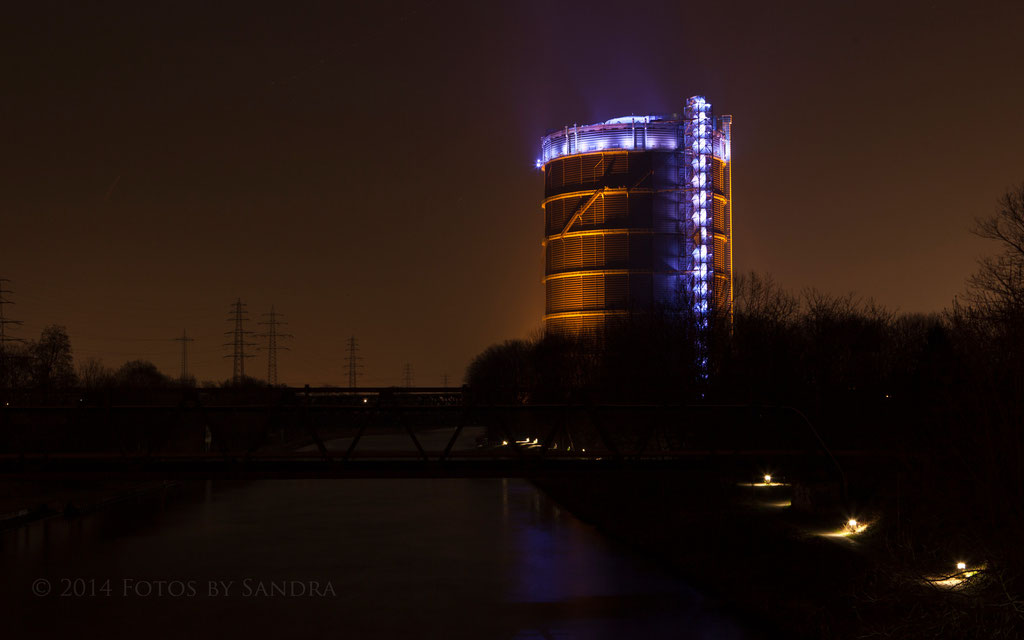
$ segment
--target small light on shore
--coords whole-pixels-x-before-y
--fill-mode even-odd
[[[363,403],[367,403],[369,401],[365,398],[362,399]]]
[[[764,484],[771,484],[772,480],[772,475],[770,474],[766,474],[763,476],[764,480]]]
[[[976,564],[969,569],[967,563],[962,561],[955,562],[956,572],[927,577],[924,578],[924,582],[932,586],[948,589],[958,589],[970,581],[983,578],[987,566],[983,563]]]
[[[852,542],[855,537],[868,529],[869,523],[864,522],[854,518],[849,518],[838,530],[822,532],[819,535],[832,538],[845,538]]]
[[[508,442],[507,440],[503,440],[502,442],[502,446],[508,446]]]

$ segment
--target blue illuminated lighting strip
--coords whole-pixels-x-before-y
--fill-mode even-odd
[[[607,150],[652,150],[671,151],[676,149],[678,144],[678,121],[662,119],[657,116],[629,116],[607,120],[602,123],[587,125],[574,125],[552,133],[542,138],[541,150],[543,155],[537,161],[538,168],[550,161],[562,156],[596,152]]]
[[[684,144],[689,164],[687,175],[689,185],[686,206],[686,214],[692,225],[693,248],[691,254],[692,294],[694,309],[702,326],[706,324],[706,317],[710,310],[709,285],[711,278],[712,251],[708,223],[708,210],[712,202],[711,187],[712,143],[714,130],[710,104],[701,96],[695,96],[688,99],[684,112]]]

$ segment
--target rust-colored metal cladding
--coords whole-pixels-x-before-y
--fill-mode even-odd
[[[542,158],[538,162],[545,174],[545,329],[563,334],[604,329],[610,321],[659,306],[692,310],[702,322],[713,316],[732,320],[731,115],[714,120],[709,105],[702,97],[689,98],[682,116],[631,116],[583,126],[574,125],[551,133],[542,139]]]

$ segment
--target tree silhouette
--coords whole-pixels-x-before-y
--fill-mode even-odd
[[[90,357],[78,364],[78,378],[82,387],[89,390],[93,390],[101,388],[110,384],[113,375],[113,371],[106,367],[100,358]]]
[[[171,380],[159,370],[152,362],[141,360],[135,360],[124,363],[113,375],[114,382],[118,387],[134,389],[151,389],[162,388],[171,386]]]
[[[67,388],[76,384],[76,378],[73,365],[71,344],[65,327],[57,325],[49,325],[43,329],[39,341],[31,344],[30,351],[33,358],[32,367],[32,377],[34,386],[42,390]]]
[[[1005,326],[1016,325],[1019,330],[1024,314],[1024,182],[1006,192],[999,201],[999,210],[990,217],[977,220],[973,232],[980,237],[995,241],[999,246],[998,254],[981,259],[979,271],[969,279],[970,288],[968,300],[988,318]]]

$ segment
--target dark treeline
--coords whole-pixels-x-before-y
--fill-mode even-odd
[[[141,359],[130,360],[117,367],[108,367],[99,358],[89,357],[76,363],[71,340],[64,326],[50,324],[43,329],[38,340],[29,340],[22,342],[7,342],[0,351],[0,395],[5,402],[41,404],[65,404],[71,400],[78,400],[82,394],[115,392],[136,400],[145,400],[148,396],[160,391],[196,388],[233,387],[251,388],[266,387],[265,381],[247,376],[240,384],[229,380],[220,383],[208,381],[198,383],[193,376],[183,379],[166,375],[152,362]]]
[[[76,370],[71,340],[64,326],[51,325],[44,328],[38,340],[7,344],[0,354],[0,389],[40,395],[50,394],[56,399],[62,392],[70,390],[92,390],[114,388],[151,389],[178,386],[182,383],[165,375],[151,362],[140,360],[129,361],[117,368],[109,368],[96,358],[88,358],[79,363]],[[194,386],[194,379],[184,382]]]
[[[995,242],[997,250],[969,280],[966,294],[941,313],[901,315],[867,300],[813,290],[791,293],[767,275],[750,274],[736,278],[734,317],[712,319],[711,328],[697,332],[695,319],[684,311],[662,310],[635,316],[598,335],[571,338],[548,335],[491,346],[474,360],[467,371],[468,387],[477,398],[516,402],[578,401],[595,402],[715,403],[792,406],[807,414],[831,449],[887,451],[900,459],[898,478],[875,478],[873,505],[885,516],[880,527],[891,556],[884,578],[876,579],[870,599],[905,597],[893,577],[949,564],[950,558],[965,557],[988,566],[980,600],[964,599],[938,615],[931,606],[899,600],[923,635],[990,637],[1024,622],[1024,609],[1018,596],[1024,591],[1024,548],[1018,542],[1024,527],[1024,184],[1005,194],[995,215],[978,221],[974,233]],[[894,591],[880,597],[888,583]],[[706,368],[697,364],[706,355]]]
[[[794,406],[826,426],[831,443],[842,448],[912,445],[932,440],[951,421],[992,413],[995,406],[1009,410],[1018,394],[1024,361],[1009,354],[1020,353],[1020,336],[1011,335],[1012,327],[993,322],[976,308],[957,305],[950,311],[932,314],[897,314],[851,295],[837,296],[810,289],[797,295],[782,288],[769,276],[750,274],[736,278],[733,327],[721,320],[701,332],[691,315],[675,309],[641,314],[612,326],[599,335],[569,336],[541,335],[529,340],[511,340],[488,348],[472,362],[466,375],[470,391],[480,400],[506,402],[714,403]],[[698,365],[703,355],[707,366]]]

